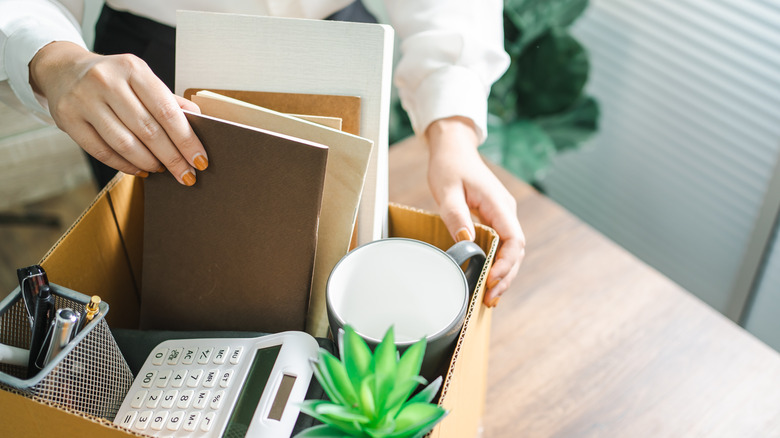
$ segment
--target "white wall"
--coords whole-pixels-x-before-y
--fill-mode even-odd
[[[602,103],[601,132],[584,149],[558,157],[544,184],[550,196],[720,311],[727,307],[780,147],[780,2],[747,0],[693,1],[594,0],[573,31],[590,51],[592,66],[589,90]]]

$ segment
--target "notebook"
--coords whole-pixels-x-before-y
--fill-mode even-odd
[[[203,115],[186,113],[187,119],[206,149],[210,162],[209,168],[197,174],[197,184],[191,187],[181,185],[167,173],[150,175],[144,182],[144,239],[140,328],[145,329],[186,330],[239,330],[273,332],[304,329],[316,249],[318,224],[329,148],[320,144]]]
[[[327,332],[328,322],[326,316],[325,289],[330,272],[339,260],[349,251],[351,239],[372,148],[372,141],[320,125],[215,93],[203,90],[190,97],[200,108],[204,114],[320,143],[329,148],[322,204],[316,257],[313,278],[307,331],[323,337]]]
[[[361,109],[360,98],[355,96],[319,94],[288,93],[240,90],[187,88],[182,96],[191,100],[192,96],[200,91],[207,91],[279,112],[292,115],[303,114],[313,117],[323,117],[341,119],[341,126],[335,128],[354,135],[360,135],[360,117]]]

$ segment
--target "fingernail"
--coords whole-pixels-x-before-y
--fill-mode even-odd
[[[501,278],[497,278],[493,280],[487,285],[489,291],[495,288],[497,284],[501,281]]]
[[[500,300],[501,296],[502,295],[498,295],[489,301],[488,306],[492,308],[496,306]]]
[[[160,166],[156,171],[156,173],[162,173],[166,171],[166,168],[164,166]]]
[[[148,173],[148,172],[141,170],[140,170],[134,174],[136,176],[142,178],[147,178],[149,174]]]
[[[466,227],[462,227],[464,228],[459,229],[456,234],[456,241],[458,242],[466,240],[471,240],[471,236],[469,231]]]
[[[182,182],[187,186],[191,186],[195,184],[196,180],[195,173],[191,170],[187,170],[181,177]]]
[[[205,170],[208,166],[208,160],[203,154],[197,153],[193,159],[193,161],[194,165],[197,170],[201,171]]]

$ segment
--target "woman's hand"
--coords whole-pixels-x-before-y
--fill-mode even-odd
[[[517,216],[515,199],[485,164],[477,149],[479,141],[471,121],[463,117],[453,117],[439,120],[430,125],[425,134],[430,152],[428,180],[432,193],[440,208],[441,217],[455,240],[473,240],[476,235],[470,212],[475,211],[483,222],[499,233],[500,241],[496,259],[487,278],[487,291],[483,302],[490,307],[494,307],[515,277],[525,253],[525,239]]]
[[[201,143],[193,132],[181,109],[199,112],[197,105],[172,93],[142,60],[132,55],[99,56],[69,42],[53,42],[42,48],[29,63],[30,82],[34,90],[47,98],[51,115],[57,125],[88,153],[106,165],[128,174],[145,176],[150,172],[163,172],[166,168],[182,184],[190,186],[195,183],[195,169],[202,170],[208,166],[208,159]]]

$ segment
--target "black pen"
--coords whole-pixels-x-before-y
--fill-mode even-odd
[[[44,346],[48,330],[54,316],[55,306],[54,298],[49,285],[45,284],[40,289],[35,300],[35,309],[30,347],[30,352],[28,364],[28,378],[33,377],[38,371],[35,362]]]
[[[35,303],[41,287],[48,284],[48,278],[43,268],[39,265],[33,265],[28,267],[17,269],[17,274],[19,281],[22,296],[32,328],[35,312]]]

